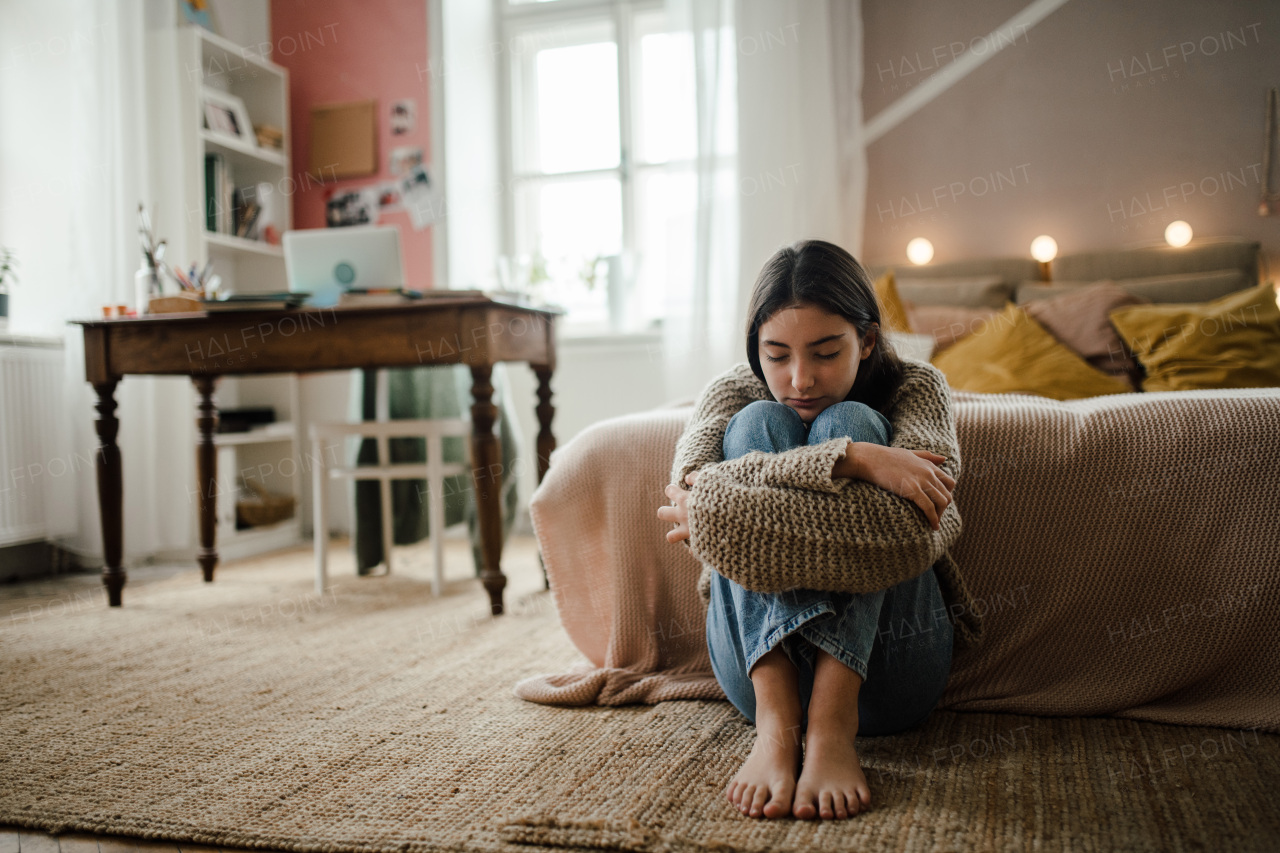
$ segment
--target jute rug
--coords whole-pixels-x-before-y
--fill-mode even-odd
[[[512,851],[571,846],[645,851],[930,850],[1274,850],[1280,847],[1280,735],[1113,720],[937,712],[914,733],[860,741],[875,805],[868,813],[844,822],[761,821],[743,818],[723,800],[722,787],[750,750],[753,731],[727,702],[672,701],[653,706],[559,708],[526,703],[511,694],[516,680],[543,671],[562,671],[581,660],[561,630],[528,545],[507,552],[509,613],[493,620],[477,582],[460,575],[439,600],[431,597],[425,566],[389,577],[360,578],[334,570],[335,591],[314,596],[309,551],[221,567],[214,585],[200,583],[195,569],[125,590],[125,608],[109,611],[99,586],[83,583],[51,598],[19,600],[0,591],[0,821],[49,832],[86,831],[222,846],[297,851]]]

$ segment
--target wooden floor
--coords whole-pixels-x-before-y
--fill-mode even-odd
[[[0,823],[0,853],[217,853],[219,848],[193,844],[157,841],[116,836],[69,833],[57,836]],[[99,594],[102,589],[101,576],[96,573],[78,572],[41,579],[0,585],[0,603],[13,606],[40,606],[49,601],[64,601],[77,594]],[[522,565],[528,570],[537,563],[537,544],[534,536],[512,534],[503,545],[502,567],[508,573]],[[464,573],[472,563],[470,542],[463,525],[448,530],[445,541],[447,563],[458,577],[468,577],[457,572],[459,565]],[[179,572],[196,571],[194,566],[157,565],[130,569],[126,590],[165,579]],[[355,566],[348,539],[333,539],[331,557],[338,566],[330,571],[348,571]],[[395,548],[395,559],[417,560],[426,565],[428,558],[428,539],[416,545]],[[237,853],[244,853],[238,848],[222,848]],[[273,853],[255,847],[255,853]]]

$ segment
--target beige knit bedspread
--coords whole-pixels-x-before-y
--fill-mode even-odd
[[[1237,391],[1134,393],[1063,402],[1032,396],[953,392],[964,472],[953,494],[965,526],[953,554],[984,614],[987,637],[977,649],[957,651],[941,706],[954,710],[1060,715],[1108,715],[1168,723],[1280,730],[1280,388]],[[686,547],[665,542],[668,525],[657,518],[677,439],[693,409],[690,401],[595,424],[555,451],[546,477],[531,499],[531,514],[556,605],[566,632],[588,660],[571,672],[532,675],[516,685],[516,694],[528,700],[563,705],[649,703],[681,698],[724,698],[711,672],[705,641],[705,607],[695,588],[700,566]]]

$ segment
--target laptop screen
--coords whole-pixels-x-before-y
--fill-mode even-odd
[[[283,236],[283,247],[290,292],[310,292],[309,304],[322,307],[336,304],[342,291],[354,289],[401,288],[405,285],[399,242],[399,229],[394,226],[349,226],[287,231]]]

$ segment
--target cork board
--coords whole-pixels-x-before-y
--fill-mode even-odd
[[[346,103],[319,105],[311,107],[310,147],[308,172],[321,180],[375,175],[378,171],[377,144],[376,100]]]

